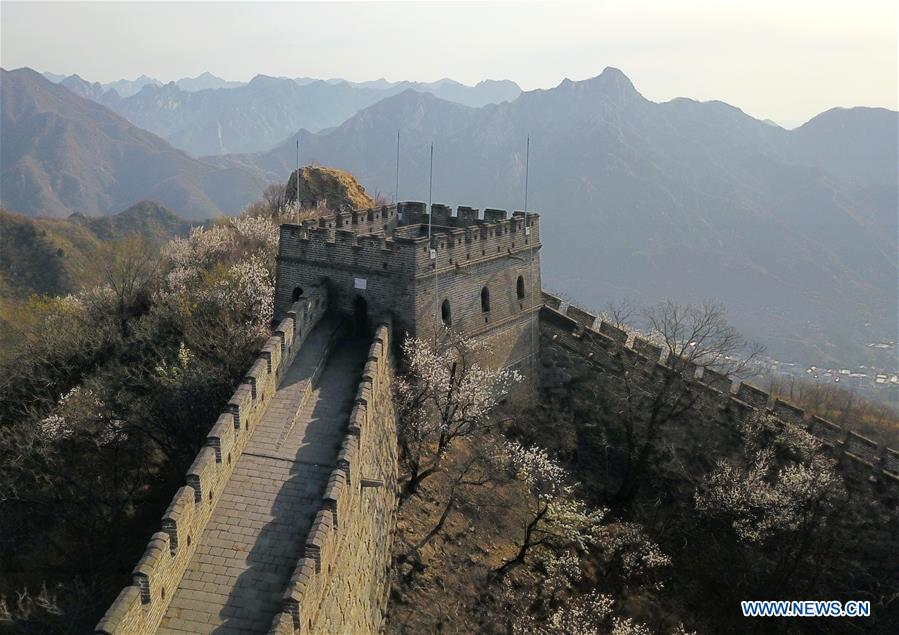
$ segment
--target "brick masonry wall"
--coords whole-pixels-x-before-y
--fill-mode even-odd
[[[258,423],[285,372],[289,368],[306,337],[325,312],[327,305],[327,296],[324,290],[311,287],[307,296],[292,305],[262,349],[260,356],[253,364],[208,435],[205,446],[201,449],[186,475],[186,485],[180,488],[163,516],[160,531],[154,534],[143,556],[133,570],[133,584],[123,589],[96,627],[96,633],[112,634],[155,633],[196,546],[196,539],[202,534],[217,501],[216,497],[224,487],[252,431]]]
[[[293,300],[296,292],[320,284],[328,286],[331,309],[352,315],[356,298],[361,297],[367,302],[369,315],[379,315],[389,312],[398,316],[413,315],[410,280],[413,274],[413,266],[409,263],[413,255],[410,250],[399,249],[396,241],[388,241],[382,236],[360,238],[347,230],[338,230],[333,233],[310,233],[297,226],[283,224],[280,235],[275,302],[275,317],[280,317]],[[426,251],[426,238],[420,246]]]
[[[396,421],[391,392],[393,373],[390,324],[380,324],[376,329],[350,418],[348,433],[343,442],[337,466],[330,476],[320,509],[307,539],[304,557],[298,562],[284,596],[283,610],[274,617],[270,634],[340,633],[376,633],[380,631],[387,602],[390,549],[395,524],[397,469]]]
[[[360,299],[364,300],[368,315],[391,315],[398,338],[409,334],[428,337],[436,327],[442,328],[445,301],[453,330],[489,342],[493,352],[480,362],[493,366],[515,366],[533,377],[539,338],[537,314],[541,305],[539,214],[516,212],[509,219],[505,210],[484,210],[482,219],[478,210],[460,206],[454,216],[450,207],[433,204],[434,228],[432,242],[428,243],[424,203],[402,203],[398,206],[335,216],[281,227],[275,307],[278,318],[301,291],[316,283],[328,286],[331,309],[352,315]],[[483,310],[481,291],[486,288],[489,294],[489,310]],[[368,231],[381,232],[386,230],[394,235],[364,235]],[[437,256],[430,259],[429,243]],[[400,215],[404,225],[394,225]],[[372,215],[375,222],[362,221]]]
[[[336,227],[351,229],[357,233],[372,233],[386,231],[390,231],[396,227],[398,221],[397,208],[396,204],[369,209],[338,213],[336,217]]]
[[[486,341],[490,346],[489,358],[478,361],[492,367],[514,366],[529,371],[533,369],[539,347],[538,314],[541,303],[540,288],[540,264],[538,252],[536,248],[524,251],[513,259],[509,257],[494,257],[461,268],[450,267],[438,273],[436,288],[432,275],[415,279],[415,323],[418,334],[426,337],[433,332],[435,323],[442,329],[442,303],[448,302],[451,327],[464,335]],[[482,291],[485,287],[489,295],[489,311],[484,311],[482,305]],[[522,280],[523,297],[518,297],[518,278]]]
[[[682,379],[697,396],[694,420],[735,430],[734,424],[760,409],[768,412],[785,424],[799,425],[823,441],[838,460],[849,483],[868,488],[893,500],[899,495],[899,453],[818,417],[811,416],[799,408],[780,400],[772,400],[767,393],[748,384],[733,382],[725,376],[706,370],[697,378],[693,369],[687,369]],[[541,348],[540,353],[540,387],[557,389],[577,384],[589,386],[611,381],[626,370],[638,381],[654,382],[664,373],[674,372],[660,360],[661,349],[638,336],[634,337],[604,322],[595,330],[586,325],[596,323],[596,318],[583,310],[570,308],[556,296],[543,292],[544,306],[540,313]],[[686,432],[695,436],[703,434],[697,427]]]

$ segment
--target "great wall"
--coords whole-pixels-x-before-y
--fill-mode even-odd
[[[810,414],[747,383],[738,381],[708,368],[700,368],[688,363],[680,363],[677,370],[687,383],[687,389],[696,392],[695,410],[706,420],[735,429],[735,424],[757,411],[768,412],[781,423],[799,426],[816,436],[840,462],[846,476],[856,484],[894,501],[899,494],[899,452],[819,417]],[[571,380],[571,375],[595,369],[616,375],[631,369],[649,381],[654,381],[662,373],[672,373],[670,354],[644,336],[626,331],[544,290],[540,319],[541,341],[540,387],[553,383],[563,385]],[[558,363],[559,355],[568,358],[563,364]]]
[[[96,633],[375,633],[381,631],[389,586],[389,551],[394,526],[397,471],[396,420],[390,391],[398,340],[406,334],[424,334],[443,324],[491,344],[493,352],[487,363],[519,368],[529,375],[528,391],[567,384],[573,376],[634,369],[648,382],[674,369],[660,347],[643,337],[629,333],[541,289],[538,214],[517,212],[507,219],[505,211],[460,207],[454,216],[446,206],[433,205],[432,239],[425,231],[428,216],[423,203],[402,204],[342,214],[281,228],[275,307],[278,324],[211,431],[132,574],[132,584],[124,588],[97,626]],[[808,428],[837,455],[851,482],[895,503],[899,488],[899,454],[742,383],[707,369],[678,366],[682,378],[697,395],[696,411],[717,424],[730,426],[756,410],[767,410],[783,423]]]

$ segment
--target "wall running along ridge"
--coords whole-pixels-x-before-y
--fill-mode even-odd
[[[766,411],[782,423],[800,426],[818,438],[838,460],[849,482],[873,487],[875,492],[893,500],[899,495],[899,452],[809,413],[780,399],[772,399],[769,393],[711,370],[683,364],[682,360],[678,370],[692,389],[698,392],[694,409],[708,419],[732,427],[734,422],[744,420],[757,410]],[[543,298],[544,305],[540,317],[542,382],[559,385],[570,383],[575,375],[583,375],[591,370],[614,374],[626,368],[650,381],[664,373],[673,373],[667,351],[638,335],[631,335],[609,323],[544,291]]]
[[[343,441],[336,467],[330,476],[320,509],[307,538],[304,557],[299,560],[283,597],[283,610],[274,617],[270,633],[276,635],[318,633],[375,633],[380,631],[387,602],[390,549],[395,524],[397,468],[396,420],[391,389],[393,370],[389,324],[382,323],[377,327],[350,417],[348,432]]]
[[[676,378],[696,397],[693,409],[701,425],[722,425],[736,432],[735,424],[761,409],[785,424],[802,426],[824,442],[838,458],[849,482],[867,485],[894,503],[899,493],[899,453],[770,396],[765,392],[708,369],[700,370],[670,356],[646,338],[626,332],[540,289],[539,215],[517,212],[507,219],[505,211],[460,207],[456,212],[436,203],[430,210],[437,230],[429,244],[420,224],[428,219],[423,204],[408,203],[281,226],[275,315],[282,319],[213,427],[144,553],[133,572],[133,583],[121,592],[95,629],[104,634],[155,633],[238,458],[306,338],[326,310],[351,315],[356,300],[365,299],[369,315],[393,315],[378,321],[341,448],[306,542],[270,628],[271,634],[326,633],[373,633],[381,631],[389,586],[390,549],[395,522],[397,469],[396,417],[392,398],[394,330],[425,333],[434,312],[434,270],[440,274],[437,300],[450,302],[452,326],[495,347],[491,365],[535,367],[538,354],[541,386],[569,389],[575,384],[608,388],[626,372],[648,386],[661,379]],[[683,435],[702,435],[701,427],[684,426]],[[485,286],[491,294],[485,310],[480,298]],[[365,276],[366,285],[356,286],[358,276]],[[428,255],[431,247],[437,250],[436,261]],[[303,294],[291,304],[296,290]]]
[[[217,499],[252,433],[264,413],[284,374],[290,366],[308,334],[321,318],[327,307],[327,298],[325,289],[311,288],[302,299],[293,304],[263,347],[259,356],[228,402],[226,411],[220,415],[186,475],[186,485],[180,488],[162,518],[161,530],[153,535],[146,550],[133,571],[133,584],[124,588],[95,628],[96,632],[105,634],[152,633],[156,631],[216,504]],[[310,381],[309,394],[313,391]]]

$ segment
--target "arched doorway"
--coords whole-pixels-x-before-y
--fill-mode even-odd
[[[452,325],[451,312],[450,304],[448,299],[444,299],[441,306],[441,318],[444,326],[449,327]]]
[[[355,332],[360,335],[366,334],[368,330],[368,312],[367,301],[362,297],[357,295],[354,300],[353,307],[353,324]]]

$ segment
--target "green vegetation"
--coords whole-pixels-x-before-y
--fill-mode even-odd
[[[615,368],[560,385],[546,385],[525,410],[501,398],[515,386],[516,374],[484,370],[474,360],[484,352],[450,336],[441,348],[419,340],[407,343],[398,394],[402,484],[388,630],[399,634],[420,632],[680,634],[688,632],[848,632],[848,628],[887,633],[897,618],[895,554],[899,523],[895,507],[881,502],[858,481],[850,483],[814,439],[796,428],[781,428],[765,416],[723,427],[714,423],[678,381],[643,384]],[[2,318],[16,328],[0,359],[0,622],[18,632],[87,632],[123,586],[206,434],[269,331],[278,222],[310,218],[325,209],[285,209],[286,186],[274,185],[241,216],[191,230],[163,209],[144,203],[113,219],[32,220],[2,213]],[[729,354],[742,340],[712,307],[682,311],[670,303],[651,316],[671,352],[700,365]],[[745,622],[737,612],[739,599],[870,599],[875,617],[855,622]],[[799,394],[803,405],[833,411],[846,403]],[[347,177],[309,189],[339,193]],[[324,193],[330,207],[355,205]],[[866,419],[877,411],[850,405]]]
[[[160,256],[138,237],[103,243],[96,253],[93,274],[100,283],[67,297],[30,303],[32,331],[3,362],[0,389],[0,453],[7,458],[0,467],[0,565],[4,572],[0,594],[12,599],[25,588],[34,593],[44,586],[53,602],[52,611],[23,610],[16,616],[22,628],[45,632],[87,631],[126,581],[171,495],[261,341],[267,336],[273,281],[273,223],[266,219],[237,219],[171,242]]]
[[[107,217],[88,217],[77,214],[65,219],[29,218],[0,209],[0,347],[0,358],[15,349],[17,340],[26,336],[35,326],[33,316],[40,313],[47,300],[42,296],[64,296],[91,285],[98,253],[103,242],[120,240],[133,235],[140,236],[149,247],[156,250],[173,237],[186,235],[192,225],[157,203],[144,200],[115,215]]]
[[[135,234],[139,235],[151,246],[159,248],[174,237],[187,235],[191,227],[208,225],[210,221],[202,222],[190,222],[181,218],[164,206],[152,201],[142,201],[115,215],[98,217],[89,217],[79,214],[73,214],[67,220],[86,226],[99,240],[114,240]]]
[[[5,344],[0,364],[0,566],[0,626],[19,632],[62,633],[89,632],[122,587],[130,582],[130,573],[213,423],[270,331],[274,286],[274,270],[280,222],[296,222],[324,211],[271,207],[264,201],[244,215],[194,229],[159,246],[168,232],[179,234],[186,224],[152,204],[142,204],[114,219],[30,220],[4,213],[4,240],[17,251],[3,251],[4,294],[16,335]],[[58,252],[55,270],[43,272],[40,259]]]
[[[465,381],[464,355],[448,359],[421,353],[422,344],[406,350],[406,384],[420,389],[400,391],[400,404],[410,402],[410,396],[436,394],[429,405],[432,412],[476,411],[481,415],[450,436],[444,415],[423,419],[416,408],[401,407],[400,433],[415,442],[401,446],[403,495],[394,550],[394,581],[388,613],[388,633],[448,632],[635,635],[701,633],[892,633],[899,613],[895,592],[899,578],[894,564],[899,528],[895,499],[871,486],[866,474],[837,463],[816,437],[759,412],[746,420],[721,419],[717,408],[707,408],[675,372],[668,379],[626,370],[619,356],[602,362],[599,372],[562,355],[555,361],[568,379],[545,381],[534,402],[488,402],[490,409],[473,408],[455,393]],[[667,303],[649,314],[665,348],[698,365],[717,361],[741,340],[712,307],[690,308]],[[870,600],[872,618],[850,620],[746,620],[740,615],[740,600],[807,599]]]

